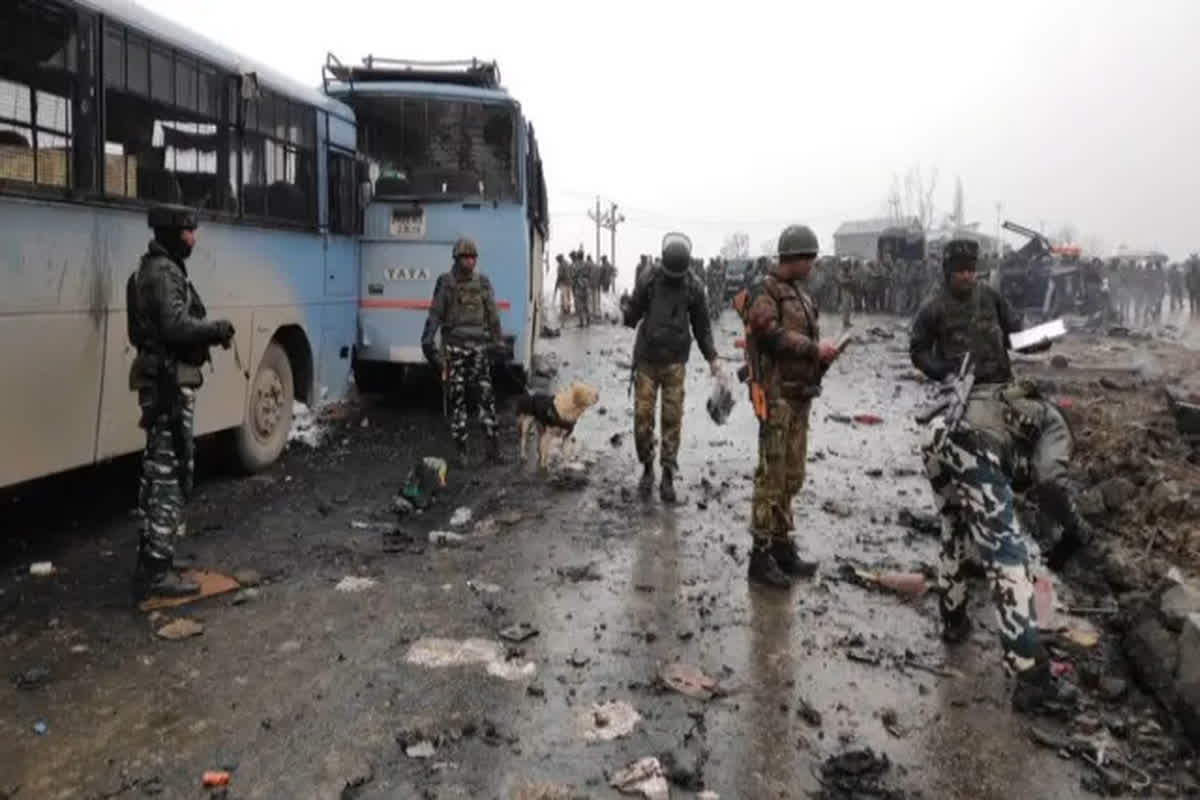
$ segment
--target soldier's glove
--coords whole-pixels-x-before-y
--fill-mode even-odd
[[[1079,550],[1083,543],[1080,538],[1072,534],[1064,533],[1057,543],[1050,550],[1046,558],[1046,564],[1053,572],[1060,572],[1065,566],[1068,560]]]
[[[232,323],[227,320],[217,320],[212,323],[213,333],[213,337],[216,343],[220,344],[224,349],[228,349],[235,335],[235,329]]]

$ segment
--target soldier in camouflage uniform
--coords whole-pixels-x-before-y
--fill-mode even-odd
[[[638,283],[628,303],[622,307],[624,325],[637,329],[634,348],[635,440],[637,456],[644,469],[638,488],[643,498],[650,496],[654,482],[654,425],[655,408],[661,390],[661,468],[660,496],[664,503],[676,502],[674,479],[678,471],[677,459],[681,438],[686,368],[693,335],[714,376],[720,377],[721,372],[707,311],[704,288],[691,269],[690,242],[680,234],[669,234],[664,240],[662,262]]]
[[[572,290],[570,276],[570,267],[564,256],[560,253],[556,258],[557,267],[555,287],[555,293],[559,299],[561,315],[565,316],[571,314],[571,300]]]
[[[1037,485],[1044,509],[1064,519],[1064,536],[1050,557],[1060,565],[1080,543],[1065,527],[1081,524],[1068,498],[1057,510],[1044,505],[1064,502],[1060,481],[1070,452],[1069,430],[1058,411],[1012,383],[1007,336],[1020,330],[1020,320],[1010,305],[988,286],[974,281],[979,246],[971,240],[952,240],[944,250],[945,288],[921,307],[914,322],[910,343],[912,364],[936,381],[955,373],[964,354],[970,353],[975,363],[975,383],[961,423],[950,429],[944,417],[935,420],[921,450],[942,519],[942,551],[939,580],[942,639],[952,644],[967,640],[971,627],[967,611],[967,584],[963,569],[967,541],[976,543],[993,586],[1006,671],[1017,676],[1013,705],[1020,710],[1035,710],[1047,703],[1073,700],[1073,690],[1052,676],[1047,652],[1040,641],[1033,606],[1033,587],[1025,536],[1016,513],[1013,486],[1020,473]],[[1048,342],[1025,351],[1047,350]]]
[[[805,479],[809,417],[812,398],[820,394],[821,378],[838,354],[834,343],[819,339],[818,309],[804,286],[819,251],[816,235],[807,226],[793,225],[785,229],[778,240],[779,262],[770,268],[764,280],[751,291],[742,311],[747,333],[747,358],[752,362],[751,377],[761,388],[761,408],[754,409],[759,418],[759,460],[755,474],[751,513],[752,548],[747,575],[752,582],[779,588],[789,587],[793,576],[808,577],[816,572],[816,562],[802,560],[788,534],[793,528],[792,504]]]
[[[854,279],[852,262],[849,257],[843,257],[838,260],[837,270],[837,283],[839,295],[839,302],[843,329],[847,329],[852,326],[851,315],[854,303]]]
[[[498,427],[491,373],[492,360],[502,346],[502,333],[494,291],[489,279],[477,270],[478,249],[474,239],[461,236],[453,246],[453,268],[438,277],[421,341],[425,357],[445,379],[450,419],[450,431],[456,447],[460,466],[467,463],[468,392],[471,386],[477,392],[480,418],[487,442],[488,456],[494,463],[501,460],[498,442]],[[435,337],[441,331],[441,352],[435,347]]]
[[[582,250],[574,252],[571,268],[571,278],[574,302],[580,327],[589,326],[591,321],[590,304],[590,296],[591,275],[589,267]]]
[[[185,263],[195,245],[196,215],[190,208],[159,205],[149,210],[149,224],[155,235],[136,272],[131,275],[126,286],[128,336],[137,353],[130,371],[130,389],[137,392],[141,416],[139,424],[147,433],[138,498],[142,523],[133,589],[135,602],[149,596],[186,596],[197,593],[200,587],[181,578],[173,569],[173,539],[185,530],[184,507],[191,493],[194,462],[193,425],[195,391],[204,383],[200,368],[209,358],[209,348],[218,344],[228,349],[234,337],[234,326],[227,320],[207,321],[205,308],[188,275]]]

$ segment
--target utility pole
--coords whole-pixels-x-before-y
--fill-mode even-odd
[[[595,234],[596,238],[595,253],[595,258],[599,259],[600,255],[601,237],[601,229],[605,221],[601,211],[600,199],[598,195],[596,198],[594,211],[588,210],[588,217],[593,220],[595,224]]]
[[[625,221],[624,215],[618,213],[618,207],[616,203],[611,203],[609,211],[605,217],[603,223],[603,227],[607,228],[610,232],[610,256],[611,262],[615,267],[616,263],[616,253],[615,246],[617,226]]]

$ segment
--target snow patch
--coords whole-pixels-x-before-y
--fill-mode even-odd
[[[300,442],[312,448],[318,448],[326,435],[326,430],[319,420],[317,412],[301,402],[293,401],[293,418],[292,427],[288,435],[288,442]]]

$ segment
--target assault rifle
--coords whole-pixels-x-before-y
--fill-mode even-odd
[[[925,425],[944,412],[947,430],[954,430],[960,422],[966,410],[975,380],[973,360],[969,351],[963,357],[958,373],[950,383],[942,388],[939,394],[949,393],[950,397],[946,398],[930,409],[917,415],[916,419],[919,424]]]

